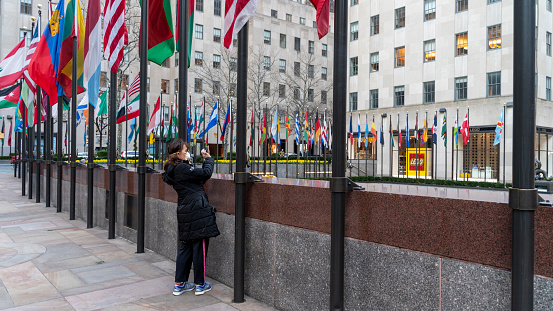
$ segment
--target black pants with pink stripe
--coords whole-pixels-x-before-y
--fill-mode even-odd
[[[203,240],[198,240],[186,242],[181,241],[176,260],[176,265],[175,282],[178,283],[188,281],[192,263],[194,267],[194,284],[201,285],[205,283],[205,262],[207,254],[209,242],[209,239],[201,239]]]

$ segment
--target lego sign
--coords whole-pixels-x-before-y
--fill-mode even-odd
[[[423,149],[411,148],[407,148],[407,161],[406,165],[407,167],[407,174],[415,176],[423,176],[428,174],[428,167],[427,162],[428,164],[427,150]]]

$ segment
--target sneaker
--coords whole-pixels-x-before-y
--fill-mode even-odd
[[[211,283],[206,282],[205,281],[203,285],[196,285],[195,288],[195,295],[201,295],[211,290],[212,288],[210,284]]]
[[[194,284],[188,283],[189,282],[184,282],[183,285],[179,285],[175,284],[174,286],[173,295],[177,296],[182,294],[186,292],[192,291],[195,287]]]

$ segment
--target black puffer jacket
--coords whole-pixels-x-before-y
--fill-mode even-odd
[[[215,212],[215,208],[209,205],[208,199],[203,186],[208,179],[210,179],[213,171],[214,161],[212,158],[205,158],[202,168],[195,168],[186,162],[180,161],[176,166],[172,165],[168,166],[167,172],[162,179],[174,188],[178,195],[178,202],[177,211],[179,238],[182,241],[190,241],[219,236],[219,231],[216,223]]]

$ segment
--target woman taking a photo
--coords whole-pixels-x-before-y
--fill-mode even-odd
[[[177,217],[178,221],[178,230],[180,245],[176,260],[175,284],[173,294],[178,295],[195,289],[195,295],[201,295],[210,290],[211,286],[205,279],[205,262],[210,238],[219,235],[215,217],[215,208],[209,205],[208,199],[203,186],[206,181],[210,179],[213,171],[214,161],[206,150],[202,149],[201,153],[204,160],[201,168],[195,168],[191,165],[188,145],[180,138],[168,144],[168,156],[164,166],[163,180],[174,188],[178,195]],[[192,263],[194,267],[194,283],[189,283],[188,279]]]

